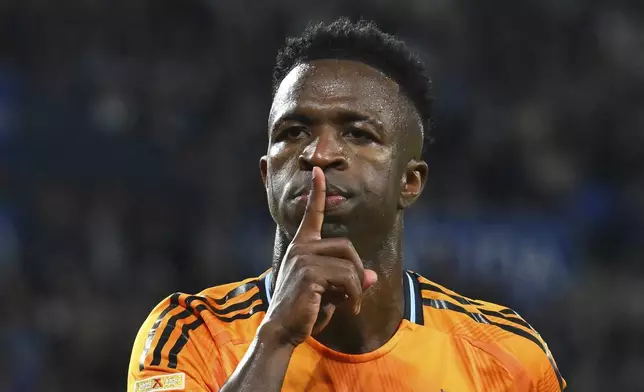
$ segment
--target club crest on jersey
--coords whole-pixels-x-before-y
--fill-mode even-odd
[[[151,392],[177,390],[183,390],[185,387],[185,373],[177,373],[168,375],[155,376],[142,380],[140,380],[134,383],[134,392]]]

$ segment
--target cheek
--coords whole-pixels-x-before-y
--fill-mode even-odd
[[[361,168],[361,176],[365,182],[365,187],[370,198],[377,197],[380,204],[381,203],[388,203],[389,200],[396,197],[396,189],[399,188],[398,180],[395,175],[396,171],[392,166],[389,158],[371,162],[371,164],[366,167]]]
[[[280,204],[280,200],[284,197],[288,183],[292,177],[294,168],[294,163],[292,159],[287,159],[283,150],[280,150],[272,147],[267,158],[267,190],[270,203],[276,205]]]
[[[374,183],[380,188],[381,202],[384,206],[391,206],[392,209],[396,209],[399,199],[402,188],[402,174],[405,168],[401,168],[395,163],[399,160],[396,153],[395,149],[387,158],[382,160],[376,168]]]
[[[272,144],[269,149],[268,152],[267,157],[268,155],[269,159],[273,159],[279,156],[283,153],[283,149],[284,150],[280,144]]]

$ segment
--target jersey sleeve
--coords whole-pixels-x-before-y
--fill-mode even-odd
[[[511,338],[499,341],[499,345],[520,362],[531,380],[536,392],[559,392],[564,390],[567,385],[559,370],[556,362],[547,344],[540,335],[529,323],[513,310],[498,305],[488,304],[484,307],[493,311],[484,313],[488,316],[489,321],[505,331],[511,332]]]
[[[128,371],[127,392],[188,391],[205,392],[218,391],[225,381],[225,376],[221,370],[217,348],[207,336],[207,331],[199,314],[186,305],[185,294],[176,293],[162,301],[151,313],[141,327],[136,337],[131,355]]]
[[[565,379],[561,378],[562,383],[561,387],[554,369],[546,369],[546,370],[537,383],[537,392],[549,392],[560,391],[565,389],[567,385]]]
[[[422,298],[426,313],[424,319],[434,327],[447,332],[467,342],[478,349],[477,354],[481,361],[490,363],[492,356],[494,362],[502,367],[509,376],[520,391],[545,392],[563,391],[566,387],[566,382],[561,375],[550,350],[541,336],[529,323],[513,310],[504,306],[481,300],[466,297],[417,275]],[[495,383],[498,378],[494,371],[491,378]],[[442,312],[446,309],[453,312]]]

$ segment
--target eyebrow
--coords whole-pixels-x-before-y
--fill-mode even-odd
[[[378,131],[384,133],[384,126],[380,120],[366,114],[350,110],[340,110],[332,115],[332,122],[343,124],[357,122],[365,122],[370,124]],[[320,121],[302,113],[294,111],[286,114],[279,119],[274,123],[273,130],[283,123],[290,121],[298,122],[308,126],[314,125]]]
[[[306,115],[299,113],[295,112],[291,112],[286,114],[277,120],[274,124],[274,128],[281,124],[285,122],[292,121],[301,123],[305,125],[313,125],[316,121],[312,118]]]
[[[356,122],[366,122],[370,124],[376,128],[382,131],[383,126],[382,122],[368,115],[352,111],[340,111],[337,115],[337,122],[343,123]]]

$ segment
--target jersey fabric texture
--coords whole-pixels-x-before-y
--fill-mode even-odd
[[[283,391],[325,391],[358,392],[388,391],[395,392],[420,391],[426,392],[513,391],[555,392],[563,390],[566,386],[548,347],[541,337],[527,322],[511,309],[488,302],[466,298],[411,271],[405,271],[403,278],[405,297],[404,317],[394,336],[383,346],[372,352],[356,355],[341,353],[324,346],[311,337],[295,349],[284,380]],[[232,373],[250,345],[271,301],[270,283],[273,275],[270,270],[259,277],[207,289],[196,295],[176,293],[168,297],[155,308],[143,324],[135,340],[128,372],[128,392],[166,391],[218,391]]]

